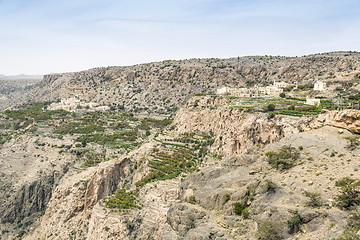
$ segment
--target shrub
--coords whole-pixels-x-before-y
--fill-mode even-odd
[[[285,98],[286,96],[286,95],[283,91],[282,94],[281,92],[279,96],[282,98]]]
[[[231,194],[225,194],[224,197],[224,201],[227,202],[229,201],[231,196],[229,195]]]
[[[196,203],[196,199],[195,195],[191,195],[188,200],[188,203],[193,204],[195,204]]]
[[[353,211],[348,219],[347,227],[342,234],[340,238],[334,239],[335,240],[360,240],[359,229],[360,231],[360,214],[358,211]]]
[[[289,233],[292,234],[296,233],[300,231],[300,226],[302,222],[302,218],[298,212],[299,211],[294,211],[293,215],[287,222]]]
[[[359,205],[360,203],[360,180],[356,180],[348,177],[346,177],[336,181],[335,186],[340,188],[340,194],[336,196],[337,205],[342,209],[347,210],[349,210]]]
[[[358,147],[360,143],[359,138],[359,136],[351,136],[343,138],[347,140],[351,143],[348,146],[348,147],[350,150],[354,150]]]
[[[266,180],[265,187],[266,192],[271,193],[275,193],[276,186],[275,183],[270,180]]]
[[[305,196],[309,198],[308,202],[306,204],[307,206],[316,208],[321,207],[322,203],[321,202],[321,197],[319,193],[317,193],[305,191],[305,193],[304,191]]]
[[[242,211],[243,211],[244,207],[241,203],[237,202],[235,203],[234,204],[234,210],[235,214],[240,215],[241,215]]]
[[[289,146],[285,145],[281,147],[280,151],[276,153],[277,152],[271,151],[266,153],[265,156],[267,156],[269,164],[273,167],[281,170],[288,169],[294,166],[300,154],[298,150],[296,148]]]
[[[257,238],[263,240],[279,240],[284,239],[281,237],[280,230],[280,225],[274,222],[270,221],[264,221],[259,225],[257,233]]]
[[[247,208],[243,206],[244,205],[238,202],[235,202],[234,205],[234,212],[236,215],[240,215],[241,216],[245,219],[247,219],[249,217],[249,213]]]
[[[266,110],[269,111],[274,111],[275,109],[275,105],[273,104],[269,104],[268,106],[267,104]]]

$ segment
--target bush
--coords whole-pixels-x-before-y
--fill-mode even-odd
[[[336,181],[335,186],[340,188],[340,194],[336,196],[337,205],[342,209],[347,210],[349,210],[359,205],[360,203],[360,180],[356,180],[348,177],[346,177]]]
[[[294,166],[296,162],[300,155],[299,151],[295,148],[290,146],[285,145],[281,147],[280,151],[276,153],[277,152],[271,151],[266,153],[265,156],[267,156],[269,164],[273,167],[281,170],[288,169]]]
[[[360,143],[359,138],[359,136],[351,136],[343,138],[347,140],[351,143],[348,146],[348,147],[350,150],[354,150],[358,147]]]
[[[280,230],[280,225],[274,222],[270,221],[264,221],[259,225],[257,233],[257,238],[263,240],[279,240],[284,239],[281,237]]]
[[[266,110],[269,111],[274,111],[275,109],[275,105],[273,104],[269,104],[268,106],[267,104]]]
[[[196,203],[196,199],[195,195],[191,195],[188,200],[188,203],[193,204],[195,204]]]
[[[279,96],[282,98],[285,98],[286,96],[286,95],[283,91],[282,94],[281,92]]]
[[[235,202],[234,205],[234,212],[236,215],[240,215],[241,216],[245,219],[247,219],[249,217],[249,213],[247,208],[243,206],[244,205],[238,202]]]
[[[306,204],[307,206],[316,208],[321,207],[322,203],[321,202],[321,197],[319,193],[317,193],[305,191],[305,193],[304,191],[305,196],[309,198],[308,202]]]
[[[300,226],[302,222],[302,218],[298,212],[299,211],[294,211],[293,215],[287,222],[289,233],[292,234],[296,233],[300,231]]]
[[[360,240],[359,229],[360,231],[360,214],[358,211],[353,211],[348,219],[347,227],[342,234],[340,238],[334,239],[335,240]]]
[[[265,187],[266,192],[271,193],[275,193],[276,186],[275,183],[270,180],[266,180]]]
[[[224,201],[227,202],[229,201],[231,196],[229,195],[231,194],[225,194],[224,197]]]

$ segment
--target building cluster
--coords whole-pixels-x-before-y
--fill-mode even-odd
[[[217,89],[217,94],[220,95],[228,95],[242,97],[254,97],[273,96],[278,96],[282,93],[284,88],[288,86],[288,84],[283,81],[279,82],[273,81],[273,85],[267,86],[263,86],[255,85],[254,87],[250,88],[238,88],[224,87]],[[326,83],[322,81],[316,81],[314,84],[314,90],[319,91],[325,91],[326,89]],[[294,88],[297,88],[297,84],[296,82],[296,87]]]
[[[80,110],[99,111],[106,111],[110,110],[110,106],[101,106],[96,103],[92,102],[82,102],[78,99],[74,98],[68,98],[66,99],[61,99],[61,101],[57,103],[52,103],[48,108],[48,110],[64,110],[73,112],[74,111]]]
[[[228,95],[242,97],[252,97],[273,96],[279,96],[279,94],[283,92],[283,88],[285,88],[288,84],[282,81],[283,82],[278,82],[274,81],[273,85],[262,87],[258,85],[255,86],[251,88],[237,88],[223,87],[218,89],[217,92],[218,95]]]

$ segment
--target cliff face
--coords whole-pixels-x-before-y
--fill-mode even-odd
[[[316,128],[324,126],[332,126],[349,130],[350,132],[358,134],[360,133],[360,113],[358,110],[346,109],[347,110],[337,111],[328,111],[324,110],[310,125],[311,128]]]
[[[297,133],[307,126],[314,117],[305,117],[301,118],[284,116],[277,116],[271,119],[267,113],[248,113],[235,108],[226,106],[227,100],[223,98],[209,96],[205,97],[194,97],[187,102],[184,107],[179,110],[174,120],[173,124],[179,132],[204,131],[213,131],[215,138],[215,143],[212,148],[215,152],[222,153],[226,155],[231,155],[243,153],[250,153],[257,149],[274,142],[278,141],[285,136],[291,133]]]
[[[76,175],[66,177],[61,184],[54,191],[51,199],[47,206],[45,214],[41,219],[40,225],[32,235],[25,239],[55,239],[62,238],[67,239],[72,237],[75,239],[84,239],[92,229],[92,217],[95,205],[104,197],[109,195],[120,187],[131,186],[126,181],[132,178],[129,170],[131,166],[130,159],[126,158],[118,162],[111,163],[109,162],[101,164],[98,168],[91,168],[86,171]],[[89,237],[88,239],[97,239]]]

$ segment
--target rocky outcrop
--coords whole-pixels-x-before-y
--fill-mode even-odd
[[[331,111],[323,110],[321,114],[315,119],[311,123],[309,127],[313,129],[315,129],[324,126],[332,126],[345,129],[348,130],[353,133],[359,134],[360,132],[360,112],[357,110],[349,109],[345,109],[347,110],[337,111]]]
[[[103,163],[97,168],[91,168],[79,174],[63,179],[63,183],[55,189],[52,197],[46,208],[45,214],[40,219],[40,225],[33,234],[29,235],[27,239],[57,239],[60,237],[68,240],[72,235],[76,239],[82,239],[87,236],[89,229],[89,221],[93,213],[94,206],[105,196],[109,196],[118,188],[124,187],[128,185],[127,181],[131,179],[130,175],[133,171],[129,171],[132,167],[130,159],[126,158],[117,162],[107,162]],[[74,226],[76,226],[76,230],[74,232]]]
[[[297,118],[299,117],[277,116],[271,119],[267,113],[250,113],[231,107],[226,106],[227,100],[223,98],[211,96],[205,97],[195,97],[189,100],[182,109],[179,110],[174,120],[173,124],[179,132],[204,131],[213,131],[215,138],[215,143],[212,147],[214,151],[228,155],[244,153],[250,153],[255,149],[269,144],[278,141],[285,136],[291,133],[296,133],[302,130],[314,118],[310,117]]]

